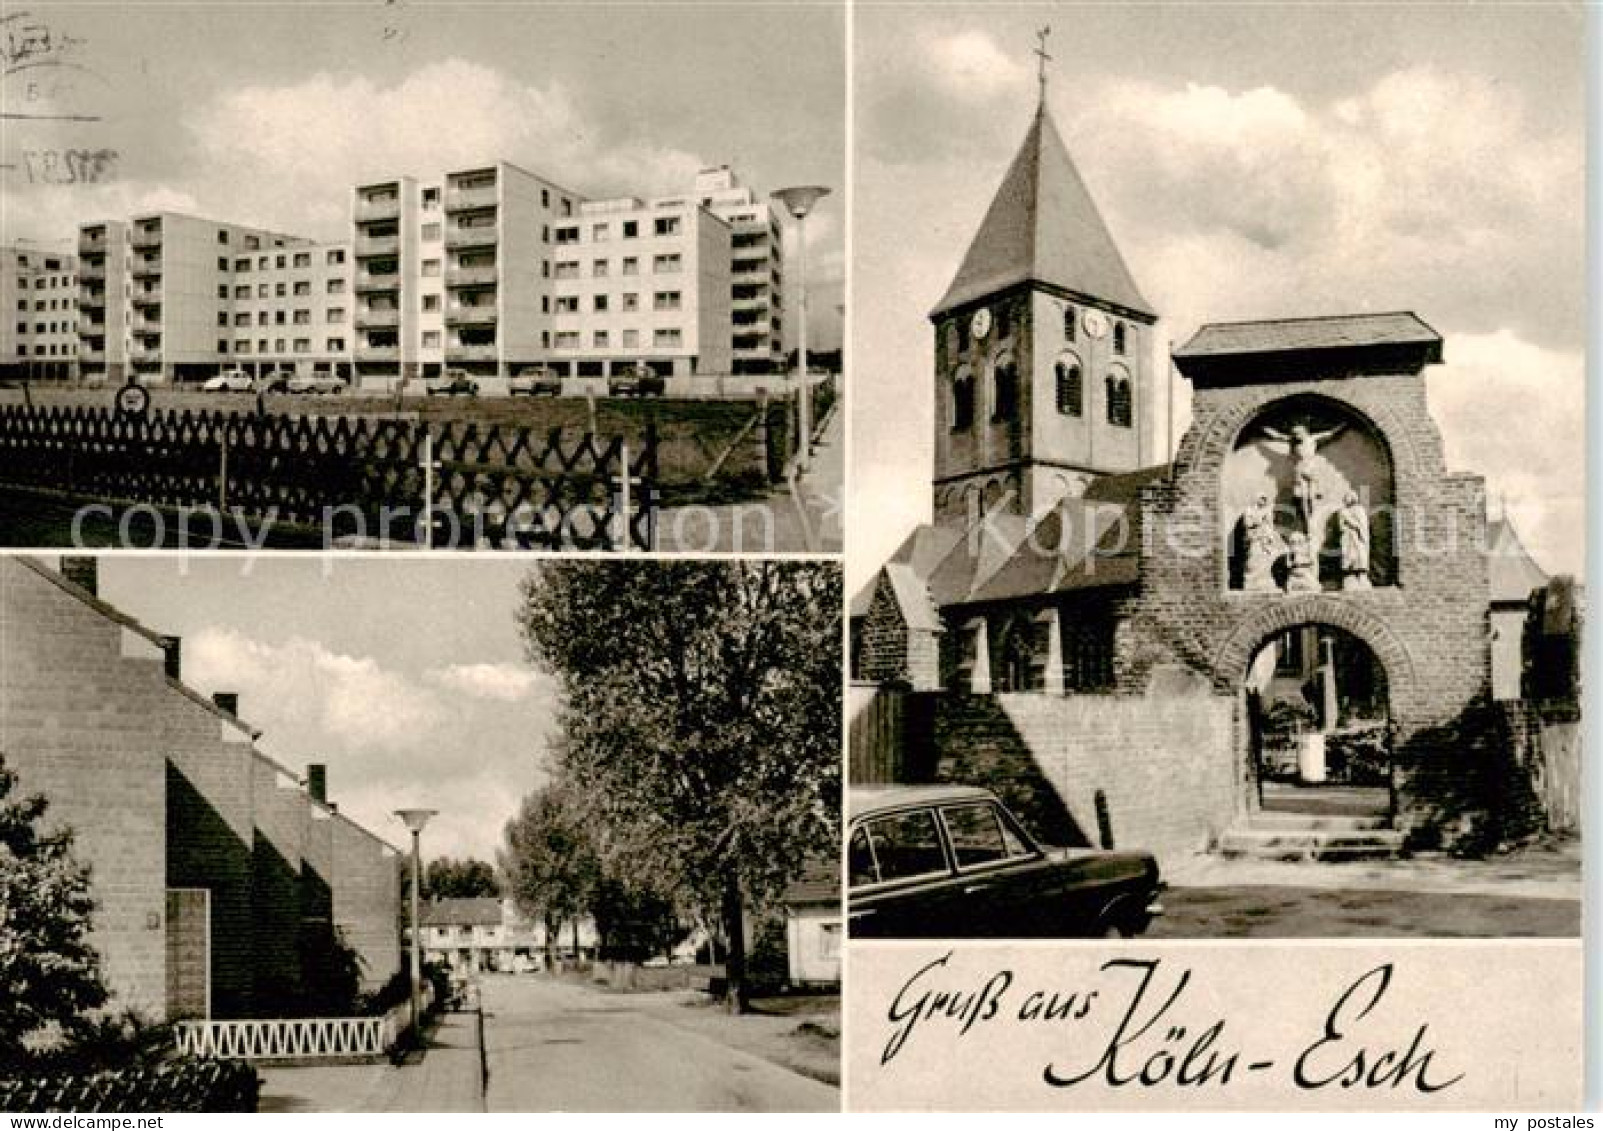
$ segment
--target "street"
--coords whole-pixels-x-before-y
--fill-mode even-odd
[[[837,1111],[841,1105],[839,1091],[671,1021],[675,997],[655,994],[615,994],[543,977],[489,977],[482,987],[489,1078],[485,1106],[491,1112],[542,1111]]]

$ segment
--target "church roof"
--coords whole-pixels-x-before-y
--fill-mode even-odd
[[[1439,362],[1441,337],[1412,312],[1381,313],[1205,324],[1174,355],[1176,359],[1257,353],[1274,353],[1389,345],[1434,345]]]
[[[1511,603],[1526,604],[1532,590],[1548,585],[1549,577],[1529,554],[1507,517],[1488,522],[1487,532],[1487,560],[1490,596],[1492,603]]]
[[[1043,103],[1038,109],[1022,145],[1002,181],[952,283],[932,312],[932,316],[1024,282],[1039,282],[1156,319],[1155,312],[1140,291]]]

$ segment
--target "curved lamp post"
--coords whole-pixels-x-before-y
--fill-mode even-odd
[[[799,418],[800,444],[798,448],[799,466],[804,469],[810,464],[812,437],[811,404],[807,349],[808,312],[805,219],[819,200],[832,191],[826,186],[810,185],[784,188],[771,194],[787,211],[796,222],[800,280],[799,299],[798,368],[800,380],[799,395]]]
[[[437,810],[415,808],[398,810],[393,814],[401,820],[411,834],[412,875],[410,909],[411,932],[410,947],[411,982],[409,1000],[413,1038],[417,1039],[419,1032],[419,996],[421,985],[420,914],[420,835],[431,818],[437,815]]]

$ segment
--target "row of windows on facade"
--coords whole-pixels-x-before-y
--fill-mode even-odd
[[[35,283],[30,284],[30,276],[20,275],[16,278],[18,288],[23,290],[30,289],[41,290],[62,288],[69,289],[76,287],[78,280],[76,275],[54,275],[38,277]]]
[[[1084,389],[1083,370],[1077,360],[1059,360],[1055,367],[1055,405],[1061,416],[1081,417],[1084,411]],[[1013,420],[1018,414],[1018,374],[1016,366],[1009,361],[992,367],[991,396],[991,422]],[[1127,374],[1117,371],[1106,375],[1104,401],[1107,421],[1110,425],[1126,428],[1133,427],[1133,385]],[[964,370],[954,379],[952,389],[952,431],[957,432],[967,431],[973,426],[975,414],[975,379]]]
[[[76,328],[74,323],[62,321],[50,321],[32,323],[32,332],[37,335],[51,333],[56,334],[73,332]],[[17,334],[26,336],[29,332],[29,323],[20,320],[16,324]]]
[[[971,686],[982,638],[987,641],[991,688],[999,692],[1038,691],[1046,688],[1050,655],[1050,625],[1047,618],[1059,616],[1056,612],[1048,612],[1026,620],[1020,616],[989,626],[983,636],[979,625],[971,625],[960,635],[960,652],[957,658],[956,680],[959,687]],[[1065,692],[1103,691],[1114,683],[1114,660],[1111,636],[1095,626],[1072,626],[1062,622],[1059,678]]]
[[[53,356],[57,357],[70,356],[76,356],[76,343],[37,343],[32,346],[31,352],[33,356],[40,357]],[[26,342],[18,345],[16,353],[20,356],[28,356],[31,350]]]
[[[35,300],[32,309],[36,312],[75,309],[77,305],[77,301],[75,297],[45,299]],[[27,299],[19,299],[17,305],[18,311],[27,311],[29,308]]]
[[[1076,342],[1080,336],[1081,314],[1074,306],[1064,306],[1063,311],[1063,337],[1066,342]],[[968,321],[958,318],[950,324],[949,332],[955,340],[955,353],[967,353],[972,343]],[[1004,305],[996,308],[994,320],[996,340],[1000,341],[1012,334],[1012,320],[1010,310]],[[1128,346],[1128,327],[1124,321],[1115,319],[1112,326],[1112,347],[1115,354],[1121,356],[1126,354]]]
[[[453,191],[468,192],[495,187],[495,174],[488,174],[482,177],[461,179],[452,183]],[[393,188],[367,191],[361,195],[362,204],[375,205],[398,203],[399,195]],[[431,186],[421,189],[421,208],[427,212],[438,211],[441,200],[441,190],[437,187]],[[573,200],[562,195],[559,199],[560,212],[564,217],[572,214]],[[552,194],[548,188],[541,187],[541,206],[549,210],[551,206]]]
[[[582,333],[575,331],[541,332],[541,349],[576,350],[585,348]],[[661,348],[677,348],[684,344],[683,329],[675,327],[653,329],[651,341],[653,346]],[[366,339],[369,346],[384,348],[397,346],[398,340],[393,334],[381,331],[368,334]],[[619,335],[618,343],[621,348],[633,349],[641,347],[641,332],[637,329],[623,329]],[[590,349],[612,349],[613,337],[609,330],[592,331]],[[441,348],[441,335],[439,331],[425,331],[421,336],[421,344],[424,349]],[[486,335],[470,343],[476,345],[494,345],[494,335]]]

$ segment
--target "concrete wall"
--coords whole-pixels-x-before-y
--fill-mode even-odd
[[[1162,861],[1203,849],[1234,819],[1238,786],[1233,755],[1234,700],[1224,696],[1162,697],[1099,695],[1052,696],[1024,693],[989,696],[947,695],[939,696],[933,731],[936,779],[984,786],[995,791],[1036,836],[1050,845],[1100,846],[1110,830],[1113,847],[1153,851]]]
[[[161,655],[154,645],[94,611],[75,596],[14,558],[0,559],[0,746],[23,794],[44,793],[50,800],[49,823],[74,829],[76,859],[90,866],[97,907],[92,938],[116,1004],[161,1019],[166,1009],[165,901],[166,748],[159,732],[159,704],[166,688]]]

